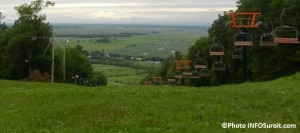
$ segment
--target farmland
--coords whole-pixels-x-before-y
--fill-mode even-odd
[[[141,55],[148,56],[168,57],[172,55],[172,51],[178,51],[186,53],[188,48],[193,45],[197,38],[207,35],[207,31],[208,27],[204,26],[179,26],[147,25],[57,25],[55,32],[57,37],[55,42],[59,45],[62,45],[65,38],[67,38],[69,41],[68,45],[72,46],[79,45],[83,46],[83,49],[89,51],[105,51],[108,53],[113,53],[122,55],[141,56]],[[109,39],[108,42],[100,42],[96,40],[103,39]]]
[[[215,87],[205,87],[199,88],[178,86],[174,87],[166,86],[113,86],[93,88],[63,84],[51,84],[0,80],[0,126],[1,132],[254,132],[268,132],[272,133],[293,132],[299,132],[300,119],[300,103],[299,99],[300,89],[300,73],[287,77],[282,78],[272,81],[257,83],[248,83],[237,85],[227,85]],[[294,124],[298,125],[296,129],[223,129],[220,125],[224,122],[242,123],[257,122],[267,123]]]
[[[104,52],[107,56],[114,54],[121,56],[130,56],[148,58],[154,57],[165,58],[174,55],[175,50],[183,53],[187,53],[189,47],[194,44],[199,37],[207,35],[207,31],[208,27],[204,26],[183,26],[151,25],[87,25],[81,24],[68,25],[59,24],[55,26],[56,39],[55,39],[57,45],[61,46],[65,45],[73,47],[77,45],[82,46],[83,50],[91,54],[92,52],[99,51]],[[103,72],[107,76],[109,81],[125,84],[139,84],[142,79],[148,74],[145,71],[153,67],[153,63],[152,65],[144,61],[130,61],[146,67],[144,69],[124,68],[112,63],[113,62],[121,62],[115,60],[127,60],[119,57],[113,59],[113,57],[105,60],[105,64],[99,57],[98,60],[93,60],[93,63],[99,64],[101,65],[93,65],[94,70]],[[69,43],[64,43],[66,38]]]
[[[95,71],[103,72],[103,74],[107,76],[108,80],[109,81],[117,83],[126,84],[140,84],[140,82],[147,74],[146,75],[146,70],[140,69],[134,69],[125,67],[121,67],[110,65],[93,64],[93,67]]]

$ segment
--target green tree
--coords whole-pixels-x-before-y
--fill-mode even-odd
[[[260,12],[263,14],[257,19],[261,22],[261,27],[258,29],[247,29],[246,31],[252,35],[254,46],[247,49],[248,74],[249,80],[255,81],[270,80],[282,76],[291,74],[300,70],[299,66],[300,64],[300,51],[299,46],[286,44],[275,47],[263,47],[259,46],[260,40],[260,36],[264,33],[268,33],[272,31],[272,25],[275,27],[285,25],[293,26],[300,30],[299,18],[300,10],[300,1],[298,0],[243,0],[237,10],[237,12]],[[201,58],[207,59],[210,68],[213,62],[213,57],[209,55],[209,46],[214,43],[216,43],[224,46],[226,55],[223,58],[226,65],[226,71],[213,71],[209,81],[211,85],[230,83],[237,83],[241,82],[242,70],[242,64],[241,60],[234,60],[230,58],[234,50],[234,42],[233,42],[235,33],[238,33],[240,29],[230,28],[226,29],[225,26],[231,19],[225,12],[224,15],[219,15],[218,19],[214,21],[211,27],[208,31],[208,37],[198,39],[195,44],[189,49],[188,58],[195,62],[197,51],[200,51]],[[280,19],[281,13],[283,15],[281,21]],[[290,34],[288,31],[284,34]],[[215,42],[213,42],[213,38],[215,38]]]
[[[41,11],[49,6],[54,6],[54,3],[49,1],[45,2],[42,0],[37,0],[28,4],[24,4],[14,8],[18,11],[19,17],[14,23],[11,29],[10,28],[7,32],[6,40],[3,45],[5,45],[5,53],[7,57],[5,64],[8,64],[9,68],[6,68],[9,73],[7,78],[12,79],[20,79],[28,77],[32,74],[34,70],[39,69],[42,73],[46,72],[50,73],[51,59],[51,54],[50,49],[47,49],[50,43],[50,37],[52,36],[52,32],[50,24],[45,22],[46,18],[46,14],[41,14]]]
[[[0,14],[0,33],[1,33],[6,29],[8,28],[3,20],[5,17],[2,13],[1,11]]]
[[[6,57],[5,50],[5,45],[6,45],[5,41],[7,37],[6,36],[5,30],[8,29],[8,28],[4,22],[3,21],[4,17],[5,18],[2,14],[0,11],[0,74],[1,72],[0,78],[5,78],[8,74],[6,66],[7,67],[5,64],[7,59]]]
[[[81,78],[86,79],[90,78],[92,75],[93,69],[91,65],[91,63],[87,57],[80,51],[78,49],[67,46],[65,50],[66,50],[66,67],[65,65],[66,73],[66,82],[71,83],[73,83],[73,78],[76,74],[77,75]],[[63,49],[59,47],[54,51],[56,51],[55,60],[55,80],[58,81],[62,81],[63,73]]]
[[[98,86],[106,86],[107,84],[107,77],[101,72],[97,72],[93,73],[93,75],[90,81],[89,82],[95,86],[95,85]]]

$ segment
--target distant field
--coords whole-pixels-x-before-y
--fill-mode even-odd
[[[264,133],[293,133],[300,132],[300,101],[299,97],[300,91],[300,72],[298,74],[273,81],[257,83],[248,83],[237,85],[227,85],[216,87],[204,87],[200,88],[179,86],[175,87],[165,86],[113,86],[92,88],[63,84],[57,84],[22,82],[0,80],[0,126],[1,132],[91,132],[147,132],[151,133],[156,132],[170,132],[174,133],[197,132],[224,132],[233,133],[237,132]],[[225,129],[221,127],[224,122],[239,124],[256,123],[279,124],[296,124],[297,129],[231,129]]]
[[[94,71],[97,71],[102,72],[107,76],[109,81],[124,84],[140,84],[140,81],[146,77],[148,75],[144,73],[146,70],[139,69],[135,69],[123,67],[119,67],[110,65],[107,65],[93,64]],[[142,73],[144,74],[139,74]]]
[[[146,34],[144,35],[134,35],[127,37],[110,37],[110,43],[100,43],[96,40],[102,37],[95,38],[61,37],[57,37],[55,42],[59,45],[62,45],[65,38],[69,39],[69,43],[66,45],[74,46],[79,44],[83,46],[84,50],[91,51],[99,50],[100,51],[104,50],[108,53],[115,53],[125,55],[132,55],[136,56],[143,55],[151,56],[168,57],[172,55],[171,51],[179,51],[183,53],[187,53],[187,49],[194,44],[197,38],[207,35],[207,27],[193,26],[164,26],[130,25],[78,25],[70,26],[62,25],[57,27],[55,31],[57,35],[66,35],[70,34],[85,35],[90,35],[97,34],[101,35],[106,34],[123,34],[121,33]]]
[[[190,43],[180,41],[176,41],[170,42],[171,41],[162,42],[156,41],[158,42],[148,43],[143,45],[139,45],[134,47],[129,47],[116,50],[112,53],[121,53],[127,55],[139,56],[144,55],[153,57],[157,57],[156,56],[164,58],[169,57],[174,54],[175,51],[180,51],[184,53],[186,53],[187,52],[189,47],[194,44],[192,42]]]
[[[123,76],[136,75],[137,73],[145,71],[146,70],[135,69],[123,67],[121,67],[109,65],[94,64],[92,65],[95,71],[99,71],[104,73],[106,76],[110,77]]]
[[[164,58],[169,57],[174,54],[175,51],[179,51],[185,54],[190,46],[194,45],[195,42],[199,37],[207,35],[207,27],[199,26],[173,26],[151,25],[57,25],[55,30],[56,36],[56,43],[58,46],[62,46],[65,44],[72,47],[79,45],[83,46],[83,49],[90,52],[95,51],[105,51],[105,53],[110,54],[111,53],[123,55],[137,56],[150,57],[160,57]],[[122,68],[114,66],[100,66],[94,65],[94,69],[97,71],[101,71],[108,77],[109,81],[118,82],[125,84],[138,84],[146,75],[144,74],[138,74],[146,70],[139,70],[128,68]],[[100,40],[104,38],[109,38],[109,42],[104,43]],[[66,43],[63,41],[67,38],[70,42]],[[144,65],[148,65],[148,69],[150,67],[149,64],[141,63]],[[109,37],[102,37],[107,36]]]
[[[143,74],[141,75],[136,75],[124,76],[112,77],[108,77],[108,80],[112,82],[124,84],[129,85],[138,85],[140,84],[142,79],[144,79],[147,75],[148,74]]]

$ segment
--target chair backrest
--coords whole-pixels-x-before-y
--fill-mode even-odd
[[[278,26],[280,27],[276,27],[274,31],[274,42],[276,43],[283,44],[281,43],[288,44],[297,44],[299,43],[298,36],[299,38],[299,33],[297,28],[289,26]]]
[[[214,44],[210,46],[210,55],[225,55],[225,51],[224,53],[225,49],[223,45]]]
[[[251,34],[247,33],[236,33],[234,37],[234,40],[235,46],[253,46],[252,38]]]
[[[268,33],[266,34],[262,34],[260,38],[260,46],[277,46],[278,44],[279,43],[275,43],[274,39],[275,35],[272,33]]]

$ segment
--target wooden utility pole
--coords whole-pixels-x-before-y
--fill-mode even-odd
[[[55,46],[54,40],[55,36],[54,31],[55,33],[54,25],[53,27],[52,42],[52,60],[51,73],[52,77],[51,75],[51,83],[54,83],[54,62],[55,58],[54,54]]]

